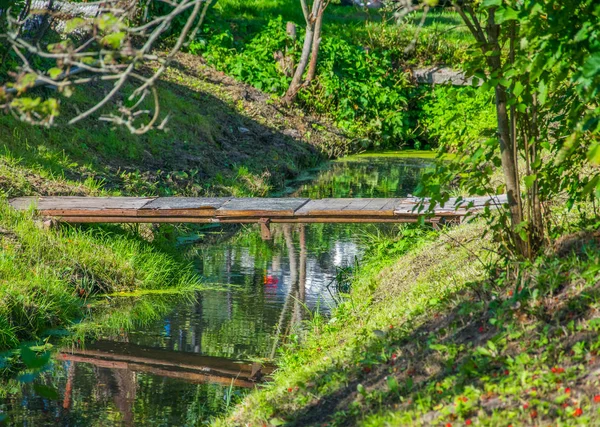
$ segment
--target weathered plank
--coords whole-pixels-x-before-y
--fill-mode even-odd
[[[203,216],[210,217],[215,216],[216,211],[232,198],[221,197],[207,198],[185,197],[162,197],[154,200],[143,206],[139,211],[138,216],[143,217],[157,217],[167,215],[173,217],[188,217]]]
[[[88,197],[70,196],[62,197],[54,196],[52,197],[33,197],[13,199],[9,202],[14,208],[22,210],[28,209],[33,206],[40,214],[51,216],[75,216],[102,215],[129,216],[136,216],[139,209],[140,209],[155,198],[123,197]]]
[[[354,199],[349,198],[345,199],[325,199],[311,200],[295,212],[295,216],[300,217],[313,217],[317,216],[338,217],[343,217],[362,216],[366,217],[393,216],[395,206],[400,199]]]
[[[234,198],[224,203],[216,212],[217,217],[225,216],[230,217],[254,217],[277,216],[293,216],[296,211],[310,200],[306,198]]]

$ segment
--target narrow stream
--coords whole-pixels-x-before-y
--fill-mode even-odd
[[[132,330],[123,330],[86,345],[85,352],[77,350],[58,353],[43,376],[45,383],[59,394],[45,393],[27,381],[16,381],[1,388],[0,411],[11,425],[40,426],[44,425],[93,426],[126,425],[189,426],[202,424],[226,410],[273,370],[268,362],[276,353],[276,349],[300,331],[301,322],[316,312],[326,316],[337,301],[335,277],[361,258],[361,238],[374,225],[313,224],[309,225],[278,225],[273,227],[274,241],[263,242],[257,226],[222,229],[218,227],[203,229],[198,243],[181,245],[206,281],[224,290],[201,291],[196,302],[176,302],[160,320],[138,325]],[[333,162],[318,170],[308,171],[289,185],[280,196],[321,197],[403,197],[414,190],[423,171],[432,161],[419,158],[359,156]]]

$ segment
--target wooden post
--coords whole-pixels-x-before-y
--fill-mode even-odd
[[[270,219],[268,218],[261,218],[260,217],[259,222],[261,229],[261,236],[263,240],[272,240],[272,234],[270,228]]]

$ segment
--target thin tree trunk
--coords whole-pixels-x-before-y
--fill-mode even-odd
[[[315,22],[313,13],[308,11],[306,0],[300,0],[305,17],[306,25],[306,32],[301,57],[289,87],[285,95],[282,99],[282,103],[287,106],[291,105],[295,99],[299,90],[302,86],[302,81],[304,73],[308,64],[313,42]],[[318,9],[320,6],[321,0],[316,0],[313,4],[313,10]]]
[[[317,11],[312,47],[312,50],[310,62],[306,80],[304,85],[309,85],[314,79],[316,75],[316,72],[321,40],[321,34],[324,12],[327,6],[323,1]]]

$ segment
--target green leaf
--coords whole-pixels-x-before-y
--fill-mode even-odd
[[[497,10],[496,16],[496,20],[498,24],[509,21],[518,19],[518,12],[510,7],[505,7],[507,8],[502,8]]]
[[[366,393],[365,389],[363,385],[359,383],[357,386],[357,392],[362,395],[365,395]]]
[[[594,55],[590,56],[584,65],[582,71],[584,76],[590,78],[596,75],[600,74],[600,53],[595,53]]]
[[[27,346],[23,346],[21,349],[21,358],[28,369],[39,369],[44,367],[48,364],[50,357],[50,352],[45,352],[38,356],[37,353],[32,350]]]
[[[594,143],[590,148],[587,155],[588,159],[592,164],[596,165],[600,165],[600,143]]]
[[[62,73],[62,69],[57,67],[54,67],[48,70],[48,74],[51,79],[55,79]]]
[[[540,104],[541,105],[545,104],[547,97],[548,91],[548,87],[545,81],[541,80],[538,87],[538,91],[539,95],[538,99]]]
[[[77,17],[67,21],[65,25],[65,32],[67,33],[71,33],[75,30],[85,25],[87,23],[86,22],[83,18]]]
[[[520,96],[524,89],[524,88],[523,84],[519,81],[517,81],[514,86],[513,89],[513,95],[516,97]]]
[[[508,88],[511,84],[511,81],[505,78],[501,78],[500,80],[499,78],[499,84],[503,86]]]
[[[393,392],[397,392],[399,389],[399,385],[397,380],[396,377],[389,375],[391,376],[387,376],[387,383],[389,390]]]
[[[534,184],[537,178],[537,174],[533,174],[524,177],[524,182],[527,189],[530,189]]]
[[[40,384],[36,384],[33,386],[35,391],[39,396],[52,400],[59,400],[60,397],[57,391],[53,388],[45,385]]]
[[[585,186],[583,190],[583,195],[586,195],[591,193],[600,183],[600,176],[598,175],[597,175],[589,181]]]
[[[502,4],[502,0],[485,0],[481,3],[481,7],[485,8],[496,7],[500,7]]]
[[[115,49],[118,49],[121,45],[125,38],[125,32],[120,31],[122,32],[117,32],[109,34],[102,38],[102,43],[111,47]]]
[[[269,420],[269,424],[272,426],[281,426],[287,423],[283,420],[279,418],[273,418]]]

